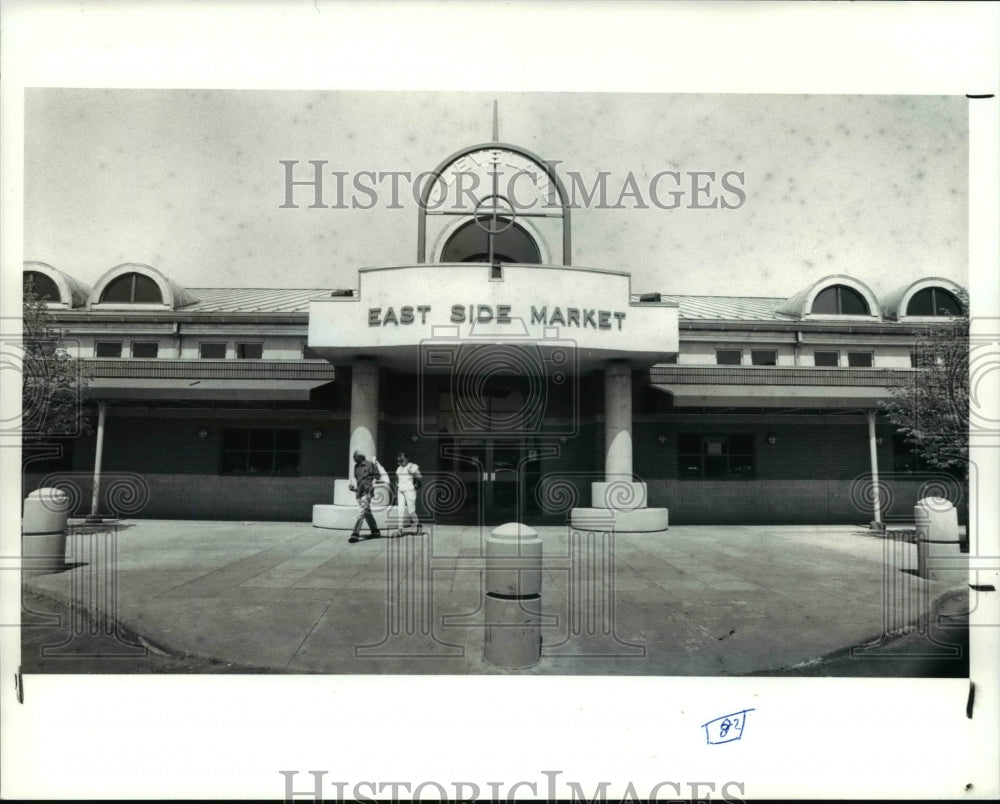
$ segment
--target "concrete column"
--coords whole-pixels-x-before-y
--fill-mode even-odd
[[[606,448],[605,477],[607,481],[625,476],[630,482],[633,470],[632,427],[632,384],[631,369],[627,363],[614,361],[605,365],[605,444]]]
[[[372,360],[357,360],[352,367],[350,437],[347,478],[353,478],[354,471],[353,452],[358,449],[369,458],[376,457],[378,418],[379,370],[377,363]]]
[[[873,504],[873,516],[872,527],[882,527],[880,492],[877,452],[876,429],[875,425],[876,411],[868,409],[865,413],[868,424],[870,459],[873,488],[872,494]]]
[[[100,400],[99,405],[98,425],[97,430],[95,452],[95,460],[93,482],[91,511],[90,518],[99,518],[98,510],[100,491],[103,449],[107,403]]]

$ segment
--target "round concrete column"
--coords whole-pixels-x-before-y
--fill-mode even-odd
[[[376,457],[378,418],[379,372],[377,362],[370,360],[358,360],[352,366],[350,435],[347,478],[354,478],[354,469],[353,454],[358,449],[368,458]]]
[[[619,362],[609,362],[605,367],[605,444],[606,448],[605,479],[609,480],[626,476],[631,481],[633,469],[632,434],[632,386],[631,369],[627,363]]]

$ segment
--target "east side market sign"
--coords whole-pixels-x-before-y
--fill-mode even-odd
[[[626,317],[626,312],[589,308],[530,305],[530,325],[578,327],[582,329],[613,330],[621,331]],[[512,315],[512,306],[505,304],[492,305],[486,304],[450,305],[449,323],[508,324],[524,319],[521,315]],[[428,316],[433,313],[432,305],[402,305],[397,309],[393,306],[368,308],[368,327],[403,326],[428,323]]]

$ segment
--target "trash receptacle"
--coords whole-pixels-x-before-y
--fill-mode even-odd
[[[960,537],[957,519],[957,512],[953,504],[945,498],[929,497],[918,501],[914,508],[914,519],[916,527],[916,540],[919,577],[944,582],[962,582],[968,578],[968,568],[960,549]]]
[[[496,527],[487,538],[486,543],[484,660],[496,667],[517,668],[531,666],[539,661],[541,648],[542,541],[533,529],[520,523],[512,522]]]
[[[61,569],[65,563],[65,557],[70,499],[68,494],[57,488],[42,488],[30,493],[25,500],[24,504],[22,524],[22,564],[26,570],[48,570]]]

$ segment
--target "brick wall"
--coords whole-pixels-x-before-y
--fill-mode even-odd
[[[349,443],[348,424],[343,421],[328,421],[319,416],[312,422],[296,421],[259,417],[200,419],[117,417],[111,415],[106,420],[102,465],[104,470],[166,475],[179,474],[214,475],[220,472],[223,430],[232,427],[291,428],[300,431],[300,459],[299,474],[303,476],[329,476],[342,474],[345,470]],[[96,435],[79,437],[74,445],[73,469],[77,471],[92,471],[95,455]],[[321,439],[314,439],[312,434],[317,428],[323,432]],[[209,432],[203,440],[197,434],[202,427]]]
[[[866,525],[872,520],[872,510],[865,500],[858,498],[858,489],[848,480],[714,481],[654,480],[648,482],[649,506],[669,508],[671,525],[698,524],[851,524]],[[912,510],[923,486],[922,480],[888,479],[887,484],[891,503],[883,513],[883,522],[912,523]],[[959,507],[960,521],[965,522]]]
[[[867,423],[857,418],[839,421],[826,417],[807,422],[783,423],[776,419],[772,422],[733,417],[730,421],[721,422],[717,416],[700,421],[640,421],[633,424],[634,472],[643,479],[676,479],[678,475],[677,435],[681,433],[719,434],[736,433],[751,433],[755,440],[756,476],[758,480],[834,479],[847,480],[871,471]],[[877,448],[879,467],[885,471],[893,467],[892,426],[879,421],[877,432],[883,439],[883,445]],[[767,442],[767,434],[774,432],[778,440],[773,446]],[[658,442],[661,435],[666,437],[665,443]]]
[[[102,479],[99,513],[116,513],[123,518],[165,518],[170,519],[311,521],[312,505],[333,502],[333,477],[263,477],[169,474],[142,474],[137,482],[130,477],[109,472]],[[69,477],[75,487],[73,494],[78,502],[72,513],[75,517],[91,513],[92,476],[86,473],[78,473]],[[32,474],[25,477],[24,495],[37,488],[44,475]],[[126,486],[139,491],[134,493],[122,487],[121,478],[126,478]]]

